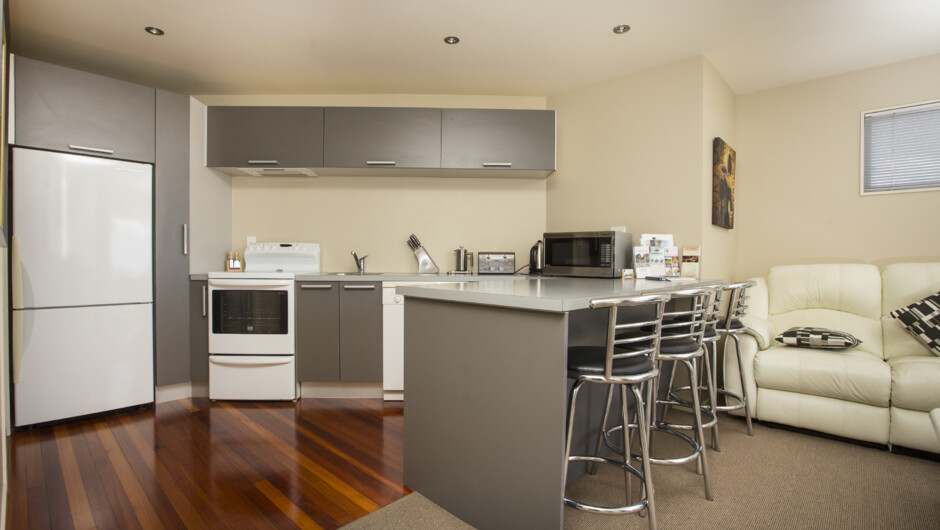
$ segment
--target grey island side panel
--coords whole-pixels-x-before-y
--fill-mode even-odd
[[[567,313],[533,311],[415,298],[405,304],[405,378],[408,394],[404,457],[404,483],[476,528],[561,528],[563,523],[563,463],[566,409],[566,373]]]

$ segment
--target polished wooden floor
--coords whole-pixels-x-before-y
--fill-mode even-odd
[[[217,402],[196,398],[97,418],[13,433],[11,444],[7,528],[117,528],[337,528],[398,499],[411,491],[402,484],[403,404],[369,400],[302,399],[295,403],[255,403]]]

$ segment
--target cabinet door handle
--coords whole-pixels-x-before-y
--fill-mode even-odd
[[[301,287],[302,290],[308,289],[315,290],[327,290],[332,289],[332,284],[302,284]]]
[[[396,165],[396,161],[385,161],[380,160],[376,161],[367,161],[366,164],[372,166],[392,166]]]
[[[184,256],[187,256],[188,254],[189,245],[188,224],[184,223],[182,226],[182,252]]]
[[[345,285],[342,287],[346,290],[373,290],[375,289],[375,285]]]
[[[484,167],[502,167],[507,168],[512,167],[512,163],[510,162],[483,162],[482,165]]]
[[[251,165],[275,165],[279,164],[278,160],[248,160],[248,164]]]
[[[98,148],[71,144],[68,146],[70,150],[74,150],[91,152],[105,154],[114,155],[114,150],[110,149]]]
[[[203,284],[202,289],[202,316],[203,318],[207,317],[207,286]]]

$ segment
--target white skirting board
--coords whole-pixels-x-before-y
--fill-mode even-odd
[[[302,382],[301,387],[301,398],[336,398],[359,399],[383,399],[383,390],[381,384],[373,383],[324,383]],[[195,397],[208,397],[208,382],[194,382],[192,383],[181,383],[173,385],[167,385],[155,388],[156,404]],[[393,401],[402,399],[401,396],[387,395],[390,393],[385,393],[384,399]]]
[[[381,383],[325,383],[303,382],[301,385],[301,398],[344,398],[367,399],[383,399],[383,389]]]

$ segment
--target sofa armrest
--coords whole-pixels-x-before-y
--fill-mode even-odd
[[[741,322],[746,326],[745,332],[756,339],[759,350],[763,350],[767,349],[773,345],[777,334],[774,326],[767,320],[751,315],[746,315],[741,318]]]

